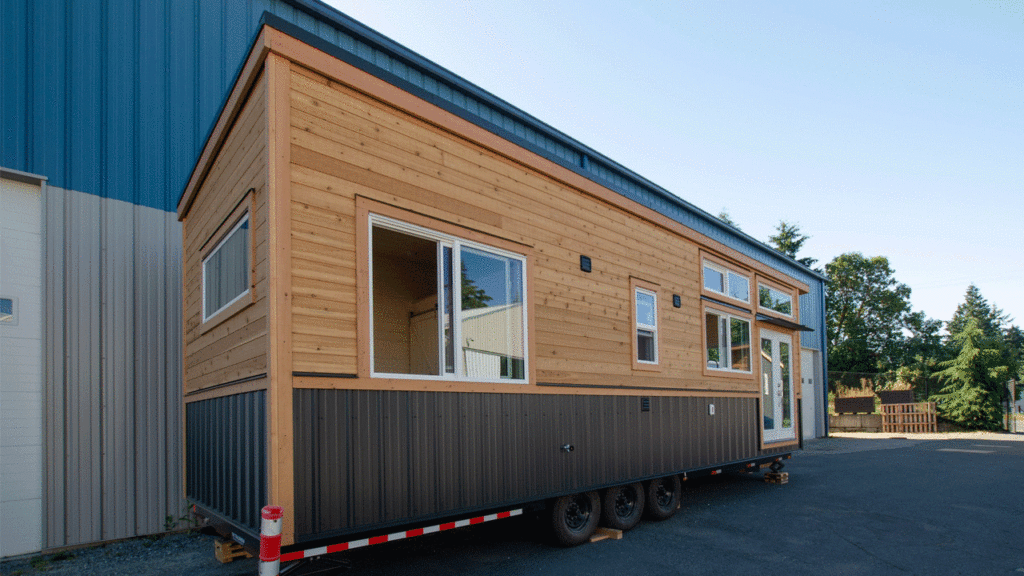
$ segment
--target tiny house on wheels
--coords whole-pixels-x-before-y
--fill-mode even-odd
[[[272,504],[284,509],[282,541],[286,553],[403,530],[535,506],[544,509],[559,541],[568,545],[586,540],[599,523],[627,530],[644,512],[664,519],[678,507],[681,479],[772,464],[799,449],[803,417],[804,385],[821,367],[821,277],[456,76],[350,22],[343,22],[362,45],[344,49],[267,15],[177,206],[183,224],[186,458],[186,497],[224,534],[251,548],[258,542],[261,506]],[[390,54],[370,62],[351,55],[361,50]]]

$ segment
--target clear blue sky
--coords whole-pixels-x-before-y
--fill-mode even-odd
[[[912,287],[912,306],[932,317],[948,321],[970,282],[1024,327],[1024,1],[833,2],[729,2],[493,1],[331,0],[334,7],[518,107],[715,215],[724,208],[745,232],[766,241],[781,218],[796,223],[810,238],[800,255],[818,258],[820,266],[845,251],[888,256],[897,279]]]

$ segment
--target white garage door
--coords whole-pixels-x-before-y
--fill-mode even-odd
[[[42,540],[42,378],[41,362],[42,344],[41,321],[42,288],[41,277],[41,199],[39,186],[0,178],[0,475],[0,557],[40,551]]]

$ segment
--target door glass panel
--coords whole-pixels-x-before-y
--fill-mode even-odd
[[[792,416],[791,393],[790,348],[788,343],[780,341],[779,346],[780,351],[779,358],[781,377],[782,405],[782,428],[792,428],[793,424]]]
[[[454,311],[453,290],[453,271],[452,248],[448,246],[443,246],[443,256],[442,270],[443,278],[443,303],[444,359],[445,373],[450,374],[455,373],[454,363],[455,359],[454,346],[454,337],[453,333],[454,327],[453,315]]]
[[[764,420],[764,428],[766,431],[775,429],[775,404],[773,396],[773,376],[774,368],[772,340],[762,337],[761,350],[762,400],[762,408]]]
[[[461,266],[461,332],[464,376],[489,379],[508,378],[521,379],[525,372],[523,310],[523,273],[521,261],[464,247],[460,250]]]

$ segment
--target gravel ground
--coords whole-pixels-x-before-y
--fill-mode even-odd
[[[28,557],[5,561],[0,566],[0,575],[11,576],[45,574],[49,576],[154,576],[170,574],[186,574],[190,576],[230,576],[243,574],[252,575],[257,573],[257,564],[255,559],[238,560],[228,564],[222,564],[215,558],[213,537],[195,533],[190,534],[180,533],[166,536],[136,538],[93,547],[74,549],[59,553]]]

